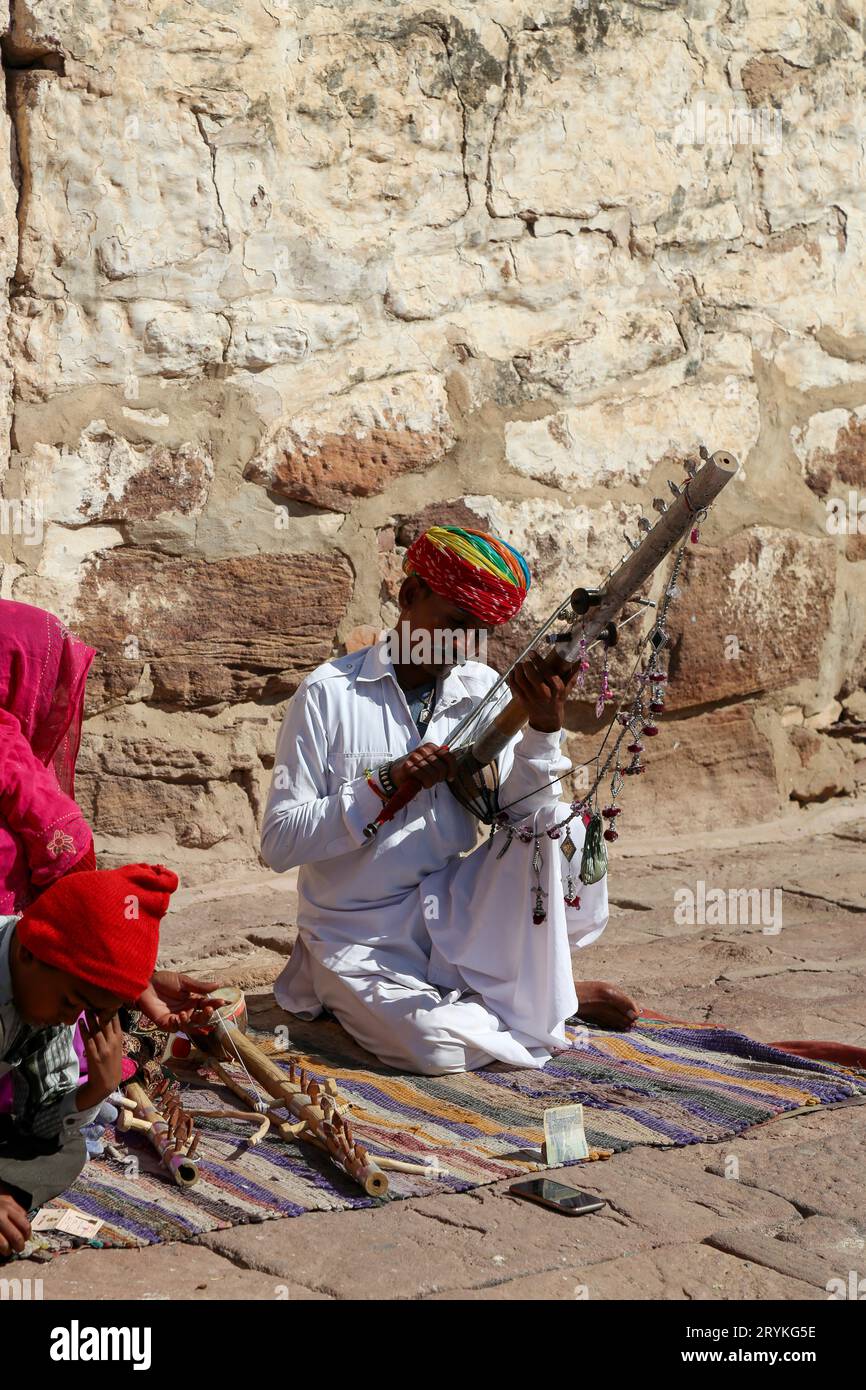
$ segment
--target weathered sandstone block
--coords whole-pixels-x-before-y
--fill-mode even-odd
[[[307,671],[328,657],[351,590],[351,570],[340,556],[301,555],[241,557],[209,563],[206,559],[167,556],[123,546],[90,561],[77,595],[76,628],[101,652],[88,689],[93,706],[126,696],[147,674],[155,703],[182,706],[210,705],[227,700],[234,702],[289,693]]]
[[[159,444],[134,444],[114,433],[102,420],[96,420],[83,431],[77,449],[38,443],[23,462],[24,496],[43,503],[47,520],[73,526],[95,521],[112,522],[154,519],[164,513],[199,514],[205,505],[214,473],[212,458],[202,447],[187,443],[177,448]]]
[[[348,511],[354,499],[381,491],[400,474],[428,469],[443,457],[454,441],[442,379],[431,374],[409,374],[400,377],[373,382],[281,422],[245,471],[248,479],[265,485],[281,496],[331,510]]]
[[[670,707],[674,709],[774,690],[818,675],[823,640],[828,632],[835,587],[836,548],[832,541],[760,525],[738,535],[717,548],[701,544],[688,550],[680,581],[682,596],[671,608]]]

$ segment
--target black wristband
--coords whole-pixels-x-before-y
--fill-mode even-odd
[[[380,766],[377,773],[378,779],[383,789],[390,798],[396,794],[396,787],[391,776],[391,761]]]

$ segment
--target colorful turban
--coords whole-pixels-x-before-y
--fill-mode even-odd
[[[530,569],[519,552],[499,537],[454,526],[432,526],[408,548],[403,564],[406,575],[418,575],[435,593],[472,613],[487,626],[498,625],[513,617],[521,607],[531,583]]]

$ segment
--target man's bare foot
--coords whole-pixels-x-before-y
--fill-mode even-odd
[[[638,1017],[638,1008],[634,1001],[615,985],[604,981],[583,981],[574,983],[578,998],[578,1014],[581,1019],[598,1025],[604,1028],[625,1030],[631,1027]]]

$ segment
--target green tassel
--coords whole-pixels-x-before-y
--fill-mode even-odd
[[[587,885],[597,882],[606,874],[608,866],[607,850],[603,835],[603,820],[599,813],[595,811],[586,830],[579,877],[581,882]]]

